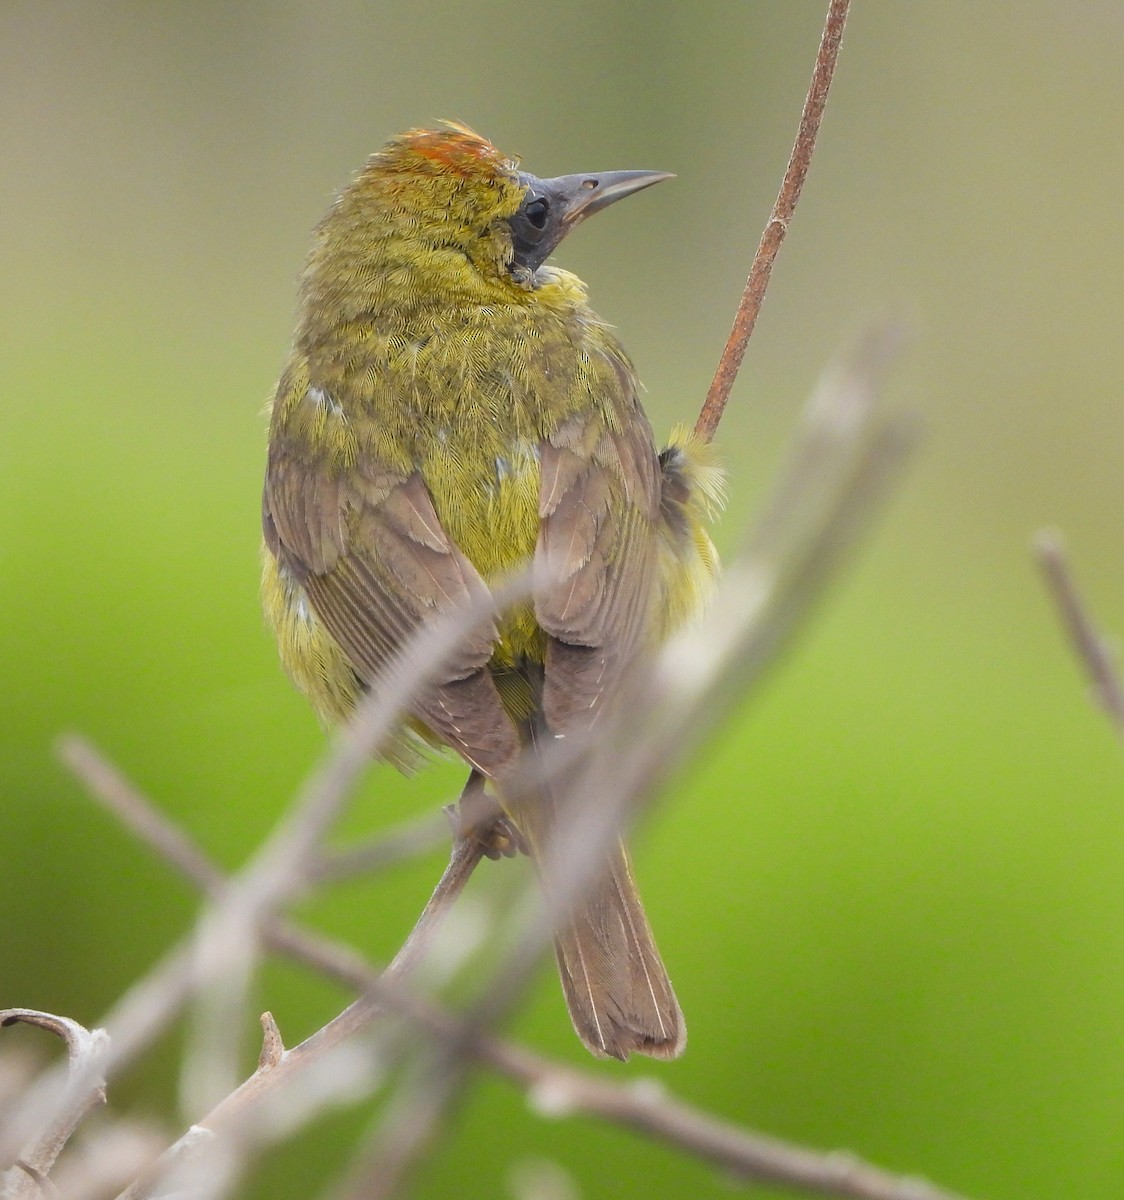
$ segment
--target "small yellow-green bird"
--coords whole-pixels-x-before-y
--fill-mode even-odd
[[[717,566],[705,525],[720,499],[721,478],[707,447],[683,430],[657,453],[632,364],[609,327],[590,310],[581,280],[545,262],[563,238],[586,217],[669,176],[649,171],[615,171],[537,179],[465,126],[448,124],[398,135],[370,159],[318,226],[300,285],[299,315],[291,352],[273,400],[263,504],[265,610],[288,672],[325,722],[344,721],[412,634],[528,563],[535,563],[532,600],[499,617],[489,633],[467,636],[436,684],[418,698],[388,758],[402,763],[412,738],[451,746],[482,780],[491,780],[508,817],[533,857],[550,829],[550,799],[505,801],[503,781],[528,746],[593,727],[627,665],[698,608]],[[683,1017],[645,917],[623,845],[556,937],[557,959],[570,1015],[581,1040],[598,1056],[677,1056],[686,1042]]]

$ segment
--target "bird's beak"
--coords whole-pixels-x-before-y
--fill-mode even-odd
[[[674,177],[670,173],[636,170],[623,170],[588,174],[575,174],[540,180],[528,176],[525,181],[530,185],[541,189],[560,210],[560,219],[567,233],[587,217],[606,208],[617,201],[652,185]]]
[[[534,273],[568,233],[587,217],[648,186],[673,177],[669,173],[634,170],[570,175],[544,179],[522,172],[517,179],[525,190],[522,208],[513,220],[513,268]]]
[[[624,198],[662,181],[676,178],[664,170],[603,170],[590,175],[558,175],[553,179],[540,179],[524,172],[519,177],[519,181],[533,193],[546,197],[558,213],[563,233],[567,233],[580,222]]]

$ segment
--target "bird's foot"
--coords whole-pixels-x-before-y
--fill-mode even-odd
[[[496,800],[485,792],[483,776],[473,771],[457,803],[445,806],[444,812],[457,839],[471,838],[480,845],[486,857],[493,860],[513,857],[520,853],[528,854],[528,847],[521,833],[500,809]]]

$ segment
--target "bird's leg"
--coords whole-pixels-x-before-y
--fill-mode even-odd
[[[480,844],[485,855],[492,860],[527,852],[527,846],[521,834],[499,807],[498,802],[485,792],[486,776],[473,768],[456,804],[447,805],[444,810],[457,839],[472,838]]]

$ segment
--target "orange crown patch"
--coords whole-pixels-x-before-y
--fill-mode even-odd
[[[482,174],[493,174],[499,171],[510,172],[516,165],[488,141],[466,126],[453,122],[442,122],[442,127],[437,129],[414,129],[396,137],[388,144],[384,155],[405,167],[410,159],[422,158],[432,163],[441,171],[451,171],[466,177]]]

